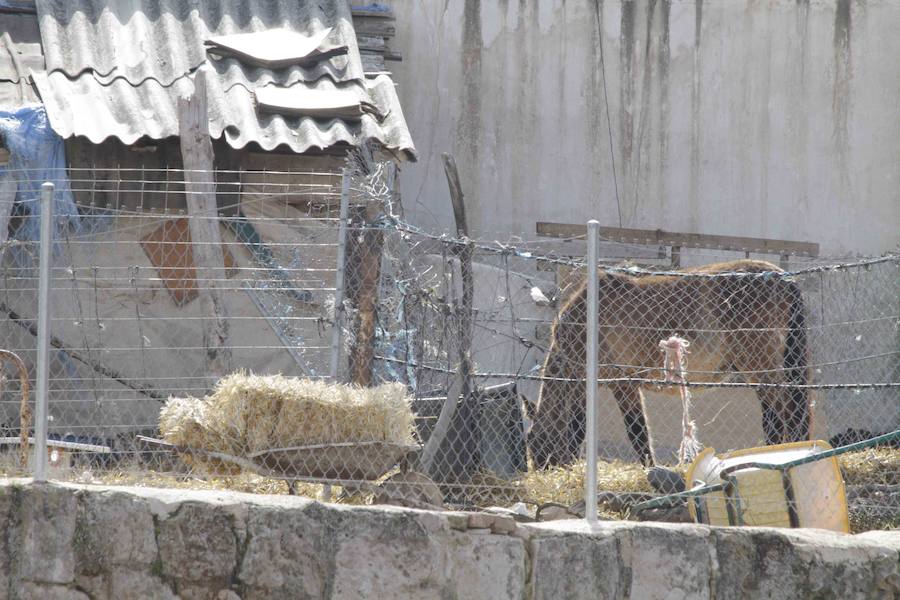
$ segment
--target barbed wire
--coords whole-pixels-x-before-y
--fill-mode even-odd
[[[297,171],[214,171],[236,179],[201,188],[217,195],[218,214],[193,216],[184,207],[186,178],[176,171],[136,169],[103,175],[70,173],[78,221],[61,221],[55,253],[52,368],[50,377],[52,429],[58,435],[125,441],[136,431],[161,436],[159,406],[169,398],[209,398],[223,374],[207,368],[207,333],[220,319],[196,300],[206,294],[221,294],[227,305],[229,368],[271,375],[279,371],[300,379],[327,380],[331,358],[337,353],[340,380],[355,383],[371,359],[371,378],[363,386],[399,381],[408,397],[415,443],[428,443],[449,404],[457,408],[433,468],[426,472],[455,503],[499,506],[498,489],[520,499],[535,497],[523,488],[528,469],[539,477],[532,438],[536,401],[557,383],[564,389],[563,407],[574,421],[551,431],[551,447],[569,449],[586,386],[582,357],[574,353],[570,372],[545,368],[558,334],[551,325],[584,324],[580,314],[559,318],[584,265],[580,245],[557,239],[475,236],[471,239],[426,231],[406,220],[397,191],[389,186],[394,171],[381,164],[352,170],[345,186],[339,174],[310,169],[311,182],[298,181]],[[658,276],[702,279],[694,289],[699,295],[719,284],[719,278],[771,278],[758,299],[727,298],[738,320],[689,320],[689,304],[644,302],[608,318],[610,341],[629,350],[651,340],[654,352],[644,357],[603,356],[597,385],[618,388],[641,388],[647,393],[656,453],[663,456],[679,443],[673,402],[660,410],[654,392],[684,388],[721,390],[696,396],[703,443],[747,447],[760,444],[766,423],[747,424],[754,409],[737,390],[753,390],[762,398],[805,389],[825,420],[815,435],[892,426],[898,417],[890,411],[900,384],[900,326],[895,253],[865,258],[791,258],[792,269],[749,273],[691,273],[672,269],[658,247],[612,241],[600,271],[625,279]],[[6,320],[1,344],[32,360],[35,350],[32,322],[18,315],[34,313],[37,241],[16,238],[19,223],[37,223],[34,198],[24,197],[0,249],[3,265],[0,301],[17,316]],[[159,239],[157,260],[140,244],[145,233],[175,219],[221,223],[221,247],[233,254],[234,266],[196,268],[197,253],[220,245],[217,241]],[[685,382],[668,381],[654,337],[686,323],[691,346]],[[207,477],[199,466],[176,463],[176,455],[130,442],[113,450],[115,460],[134,460],[138,471],[151,469]],[[765,303],[768,293],[784,280],[795,279],[806,304],[808,318],[796,327],[766,317],[785,312]],[[607,419],[598,449],[611,459],[636,460],[626,441],[635,422]],[[743,336],[750,360],[741,365],[701,359],[704,341]],[[459,348],[466,309],[471,316],[472,395],[459,394]],[[808,335],[807,379],[797,378],[798,367],[784,361],[779,344],[793,331]],[[472,249],[476,291],[471,307],[462,306],[459,249]],[[583,467],[557,469],[549,500],[558,501],[566,487],[583,489]],[[241,222],[253,225],[277,261],[265,262],[232,228]],[[18,407],[13,380],[0,397],[6,429],[14,428]],[[735,258],[733,250],[682,248],[682,259],[694,263],[702,257]],[[335,308],[337,270],[345,269],[344,300]],[[353,209],[347,222],[337,216],[341,196]],[[346,234],[346,262],[336,264],[341,232]],[[289,291],[312,291],[311,302],[301,302]],[[335,329],[342,333],[338,347],[330,343]],[[659,315],[656,321],[640,321],[643,314]],[[103,184],[114,191],[101,198]]]
[[[674,382],[663,379],[636,377],[616,377],[614,378],[597,378],[597,384],[630,383],[663,387],[677,387],[684,384],[690,387],[731,388],[789,388],[807,389],[900,388],[900,382],[873,382],[821,384],[735,382]],[[535,381],[548,381],[574,383],[586,383],[585,377],[559,377],[518,372],[489,372],[475,371],[472,376],[479,379],[521,379]],[[456,374],[457,370],[396,359],[392,357],[377,356],[377,360],[407,364],[421,369],[449,374]],[[714,371],[691,371],[687,374],[695,374],[739,375],[743,373],[750,374],[766,373],[771,371],[744,371],[740,372]],[[664,370],[660,366],[642,367],[623,365],[611,365],[601,364],[602,367],[629,369],[638,369],[645,372]],[[856,361],[848,361],[835,364],[849,364]],[[787,370],[778,369],[773,371],[778,372]],[[889,355],[900,355],[900,353],[892,353]]]
[[[900,253],[887,253],[882,256],[849,260],[800,269],[758,272],[696,273],[679,270],[655,270],[634,266],[616,267],[601,264],[598,269],[605,272],[613,273],[634,274],[644,276],[674,276],[708,278],[733,277],[731,276],[762,278],[775,276],[782,277],[791,277],[815,273],[869,267],[888,262],[900,263]],[[565,258],[520,250],[514,245],[497,241],[489,242],[466,238],[458,238],[443,234],[434,234],[391,215],[385,215],[383,221],[374,226],[394,229],[405,234],[415,235],[433,241],[454,246],[472,246],[478,250],[502,256],[514,256],[525,259],[541,261],[568,266],[584,267],[584,258]],[[606,240],[601,240],[616,244],[622,244],[614,240]],[[659,242],[653,242],[653,246],[658,246]]]

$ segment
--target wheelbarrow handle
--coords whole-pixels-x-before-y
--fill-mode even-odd
[[[820,452],[785,464],[788,468],[801,465],[821,459],[827,458],[888,443],[896,441],[900,441],[900,428],[895,431],[874,437],[866,440]]]
[[[168,449],[178,453],[193,455],[200,457],[213,458],[230,463],[260,475],[268,475],[261,471],[260,467],[250,460],[225,453],[178,445],[162,440],[139,435],[135,439],[146,444]]]
[[[723,482],[714,484],[705,485],[681,492],[659,497],[636,504],[632,507],[630,512],[634,513],[649,509],[664,507],[669,508],[675,506],[677,500],[686,499],[703,495],[712,492],[725,490],[724,489],[731,484]]]
[[[730,466],[721,471],[720,477],[725,477],[736,471],[751,468],[785,471],[789,469],[847,453],[872,447],[885,443],[889,443],[900,439],[900,429],[895,431],[855,443],[815,453],[792,461],[780,463],[748,462]]]

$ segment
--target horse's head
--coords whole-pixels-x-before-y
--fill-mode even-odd
[[[527,449],[531,458],[533,469],[544,469],[552,463],[553,436],[547,427],[547,420],[543,416],[540,409],[540,398],[537,403],[526,402],[526,416],[530,421],[530,425],[526,432],[525,440]],[[545,394],[543,383],[541,389],[541,395]]]
[[[545,360],[542,375],[543,379],[537,404],[531,407],[528,416],[533,422],[525,439],[535,468],[539,469],[571,463],[577,457],[583,437],[584,390],[583,371],[583,352],[571,352],[572,344],[560,344],[561,336],[566,330],[558,320],[554,328],[553,340]]]

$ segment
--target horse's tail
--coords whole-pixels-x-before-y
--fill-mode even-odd
[[[790,387],[786,390],[788,397],[784,410],[788,411],[784,418],[784,431],[785,441],[803,441],[809,439],[811,426],[810,395],[806,386],[810,380],[808,337],[806,322],[806,309],[802,293],[796,282],[790,282],[788,288],[790,296],[789,321],[784,353],[784,365],[787,381],[799,387]]]

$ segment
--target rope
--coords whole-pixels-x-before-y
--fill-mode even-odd
[[[666,381],[678,384],[682,405],[683,417],[682,422],[683,434],[678,453],[679,466],[692,461],[702,449],[702,445],[697,438],[696,424],[690,417],[691,395],[687,386],[686,371],[687,364],[686,357],[690,343],[685,339],[674,335],[659,342],[659,348],[664,354],[664,372]]]

